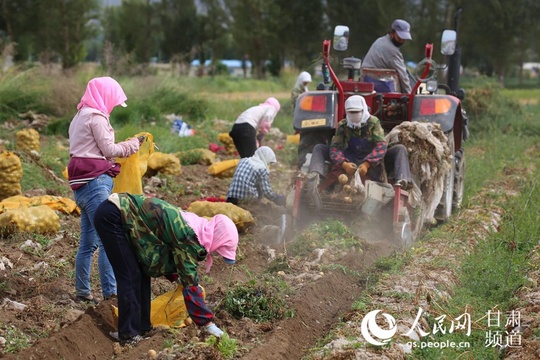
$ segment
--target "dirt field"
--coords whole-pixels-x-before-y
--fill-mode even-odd
[[[107,335],[116,327],[112,311],[113,300],[103,301],[95,307],[74,302],[74,260],[78,244],[79,217],[63,214],[61,231],[49,239],[48,245],[38,251],[20,249],[27,237],[20,235],[0,240],[0,259],[8,259],[12,265],[0,271],[0,296],[27,305],[23,310],[11,308],[4,303],[0,318],[4,330],[0,334],[6,341],[1,348],[5,359],[149,359],[148,351],[153,348],[157,353],[156,359],[222,359],[221,354],[214,348],[203,343],[208,337],[194,325],[173,331],[162,328],[156,329],[150,338],[132,347],[121,347]],[[270,267],[272,259],[285,253],[302,229],[288,228],[284,245],[277,242],[276,233],[270,230],[280,225],[283,209],[269,204],[250,208],[257,223],[240,236],[239,261],[232,267],[216,261],[209,275],[201,277],[201,285],[206,288],[208,304],[212,307],[220,301],[230,287],[258,278],[268,272],[275,277],[281,277],[290,290],[287,300],[287,307],[294,310],[294,317],[267,323],[259,323],[246,318],[236,319],[224,312],[216,312],[216,323],[239,343],[236,358],[264,360],[269,359],[300,359],[339,323],[354,316],[350,306],[360,296],[369,277],[358,276],[380,257],[391,254],[395,249],[390,239],[358,239],[358,251],[344,251],[329,249],[318,257],[316,251],[305,257],[289,257],[287,272],[277,272]],[[158,188],[152,193],[183,208],[199,198],[225,195],[230,179],[219,179],[208,175],[206,165],[183,166],[183,173],[178,179],[188,191],[183,195],[173,194]],[[275,189],[284,194],[289,188],[294,171],[282,162],[271,174]],[[172,289],[173,285],[164,279],[153,279],[152,289],[155,296]],[[92,281],[95,296],[100,297],[99,283],[95,267]],[[335,356],[325,357],[339,359],[354,358],[354,353],[336,351]],[[277,149],[285,140],[279,137],[270,146]],[[28,347],[13,354],[13,348],[24,347],[24,342]]]

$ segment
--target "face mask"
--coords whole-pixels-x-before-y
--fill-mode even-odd
[[[392,38],[391,40],[394,45],[399,48],[400,47],[404,44],[399,42],[396,39]]]
[[[363,112],[347,112],[346,117],[348,126],[352,127],[353,128],[357,128],[361,126],[362,125],[361,122],[363,116]]]

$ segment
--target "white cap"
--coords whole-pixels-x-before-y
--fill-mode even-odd
[[[365,101],[362,97],[358,95],[355,95],[348,98],[345,103],[345,110],[351,112],[353,112],[358,111],[356,112],[363,111],[365,108]]]
[[[397,35],[402,39],[405,40],[412,40],[412,37],[410,33],[410,25],[407,21],[399,19],[397,19],[392,23],[391,28],[396,31]]]

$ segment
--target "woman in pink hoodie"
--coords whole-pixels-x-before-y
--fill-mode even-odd
[[[140,144],[139,138],[132,138],[123,142],[115,143],[115,134],[109,120],[110,114],[115,107],[119,105],[125,107],[127,98],[122,88],[117,81],[109,77],[100,77],[89,80],[86,90],[77,107],[77,112],[70,124],[69,130],[70,160],[68,166],[69,183],[74,193],[75,200],[81,211],[80,234],[80,241],[75,263],[75,279],[76,301],[92,303],[97,303],[91,292],[90,278],[93,258],[95,251],[99,249],[98,258],[98,266],[103,297],[106,299],[116,295],[116,282],[112,268],[107,257],[100,239],[94,227],[94,213],[99,204],[108,198],[111,193],[113,185],[113,179],[120,171],[120,165],[113,160],[117,157],[127,157],[137,152]]]
[[[229,134],[230,135],[241,158],[249,157],[253,156],[265,135],[270,129],[275,117],[280,109],[280,103],[275,97],[268,97],[264,103],[249,108],[240,114],[236,120]]]

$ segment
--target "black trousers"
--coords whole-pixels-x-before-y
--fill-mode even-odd
[[[118,331],[120,340],[126,340],[149,331],[152,327],[150,320],[151,294],[151,278],[143,272],[123,228],[120,211],[111,201],[105,200],[98,207],[95,212],[94,223],[114,272],[117,283],[118,309]]]
[[[241,158],[253,156],[257,149],[256,130],[254,127],[247,123],[242,123],[240,124],[234,124],[229,134],[233,140],[235,146]]]
[[[397,144],[388,149],[384,157],[384,163],[388,178],[395,180],[393,181],[401,180],[412,181],[407,150],[405,146],[401,144]],[[309,172],[316,172],[321,175],[325,175],[325,161],[330,161],[330,147],[323,144],[318,144],[313,149],[310,166],[309,167]],[[381,181],[382,171],[383,170],[381,166],[373,166],[368,170],[368,174],[372,179]]]

